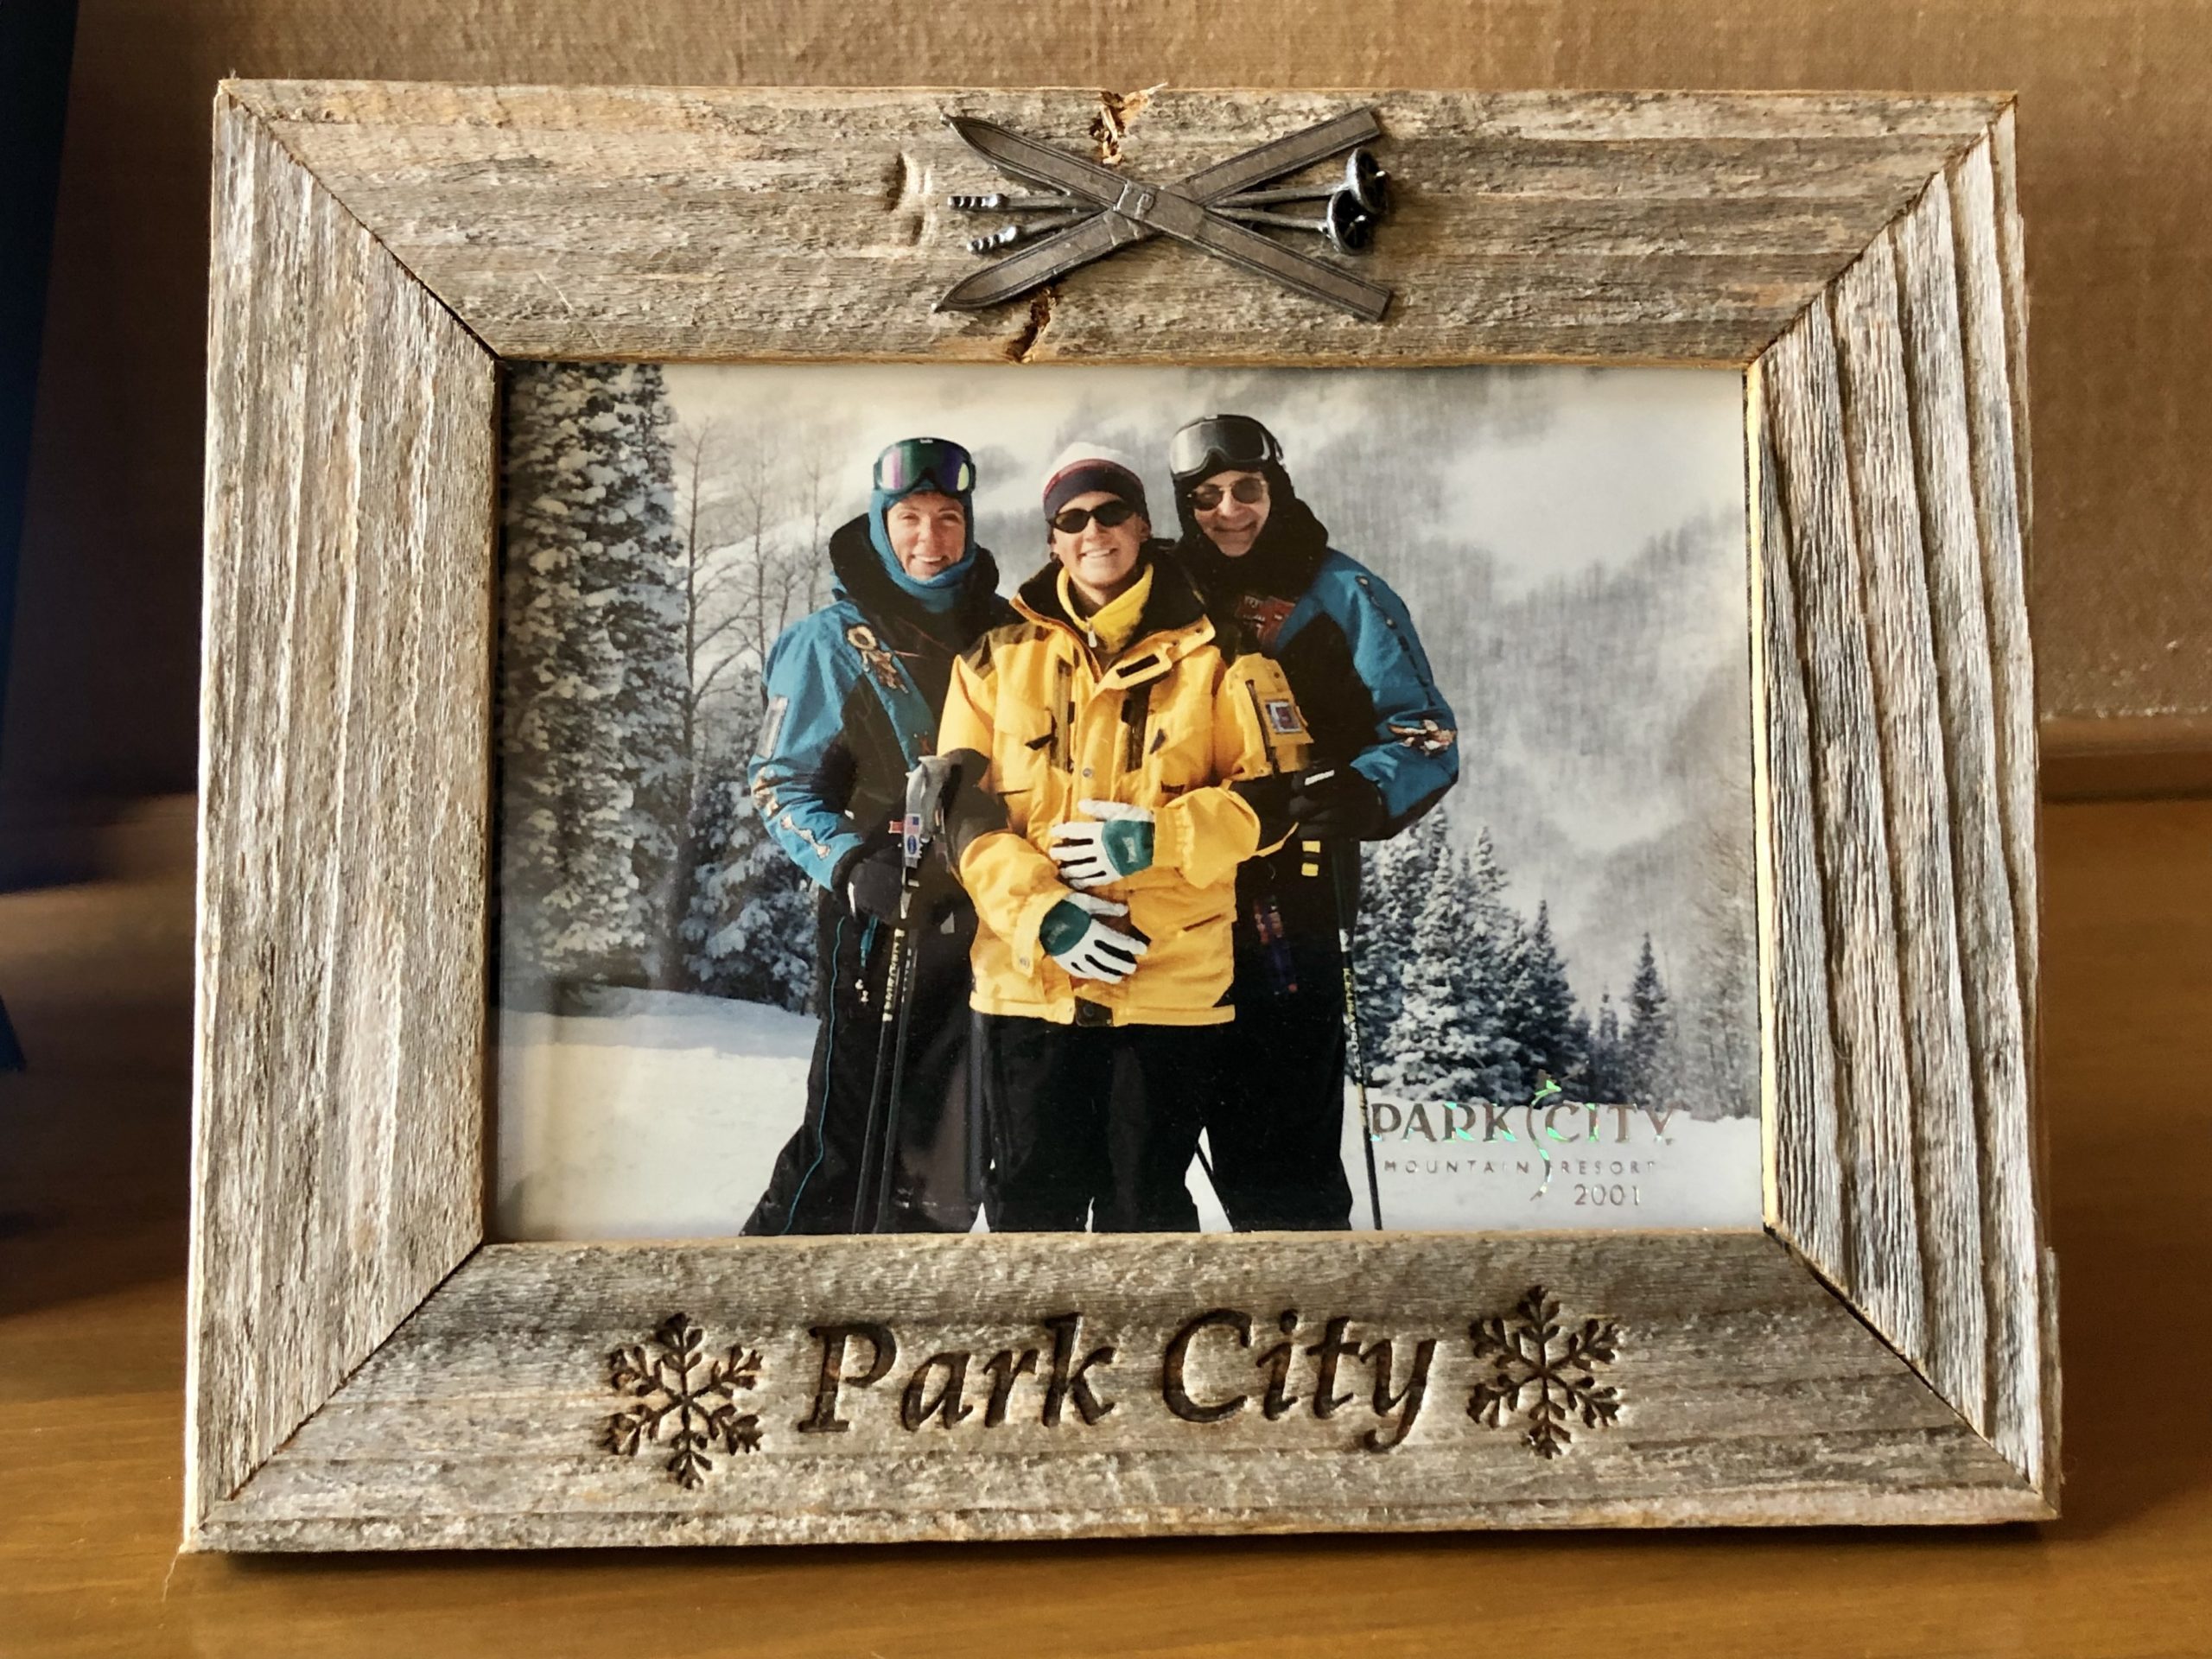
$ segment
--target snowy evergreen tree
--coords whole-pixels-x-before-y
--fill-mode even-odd
[[[1524,1097],[1529,1086],[1525,1048],[1510,1025],[1511,947],[1518,921],[1504,898],[1505,875],[1497,859],[1489,828],[1484,827],[1465,863],[1465,925],[1459,969],[1459,995],[1469,1010],[1469,1018],[1483,1033],[1474,1092],[1481,1099],[1498,1103]]]
[[[1389,1051],[1389,1084],[1408,1094],[1433,1099],[1472,1099],[1480,1096],[1484,1067],[1496,1042],[1495,1009],[1469,998],[1465,959],[1470,931],[1468,905],[1471,889],[1465,861],[1441,847],[1420,894],[1409,955],[1401,979],[1400,1004]]]
[[[1700,1116],[1756,1116],[1758,1108],[1757,989],[1754,981],[1755,954],[1748,944],[1755,930],[1753,860],[1738,823],[1710,821],[1703,826],[1701,872],[1686,936],[1679,944],[1670,938],[1671,985],[1668,1002],[1672,1041],[1662,1049],[1669,1094]]]
[[[501,671],[503,976],[511,986],[651,982],[667,953],[668,893],[686,810],[688,763],[682,744],[681,559],[674,527],[669,404],[658,365],[537,364],[518,367],[509,386]]]
[[[746,774],[751,739],[710,766],[702,781],[690,839],[700,859],[691,876],[690,906],[680,928],[690,983],[702,993],[803,1011],[808,1007],[814,973],[815,889],[769,835],[749,792]]]
[[[1618,1011],[1606,991],[1602,993],[1599,1010],[1588,1030],[1586,1058],[1580,1076],[1573,1079],[1571,1085],[1583,1100],[1603,1103],[1625,1103],[1630,1098],[1624,1078],[1624,1058]]]
[[[1629,1098],[1641,1104],[1656,1104],[1668,1090],[1667,1058],[1673,1024],[1666,990],[1662,982],[1649,933],[1644,938],[1629,996],[1629,1020],[1623,1042],[1623,1078]]]
[[[1572,992],[1551,932],[1548,904],[1541,902],[1533,922],[1519,931],[1510,950],[1504,1024],[1522,1052],[1523,1081],[1534,1088],[1535,1071],[1540,1069],[1559,1080],[1573,1077],[1581,1069],[1585,1058]]]
[[[1363,1037],[1371,1082],[1383,1082],[1395,1074],[1397,1030],[1406,971],[1413,953],[1414,928],[1421,897],[1442,845],[1442,818],[1435,814],[1389,842],[1363,845],[1360,910],[1355,937],[1353,963]]]
[[[1505,877],[1497,860],[1490,829],[1486,825],[1479,831],[1468,862],[1470,887],[1471,923],[1501,943],[1510,937],[1515,922],[1512,912],[1503,898]]]
[[[1524,1097],[1528,1069],[1507,1016],[1517,920],[1503,897],[1505,879],[1486,827],[1469,854],[1452,850],[1442,813],[1395,841],[1369,851],[1362,933],[1355,957],[1373,1083],[1420,1097],[1507,1100]]]

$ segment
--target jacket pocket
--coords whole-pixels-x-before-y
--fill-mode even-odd
[[[1031,796],[1051,771],[1051,757],[1058,746],[1055,723],[1046,710],[1024,706],[1006,715],[996,737],[993,763],[998,792],[1010,801]]]

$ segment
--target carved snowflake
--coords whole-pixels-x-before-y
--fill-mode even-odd
[[[610,1355],[610,1386],[632,1402],[607,1419],[605,1445],[613,1453],[634,1457],[645,1445],[667,1445],[671,1453],[665,1467],[678,1484],[697,1490],[714,1465],[708,1453],[718,1445],[733,1453],[758,1452],[763,1438],[755,1413],[739,1413],[735,1395],[755,1386],[761,1362],[758,1352],[733,1346],[719,1357],[702,1353],[702,1331],[680,1313],[671,1315],[645,1343],[620,1346]]]
[[[1577,1418],[1587,1427],[1610,1427],[1616,1421],[1621,1401],[1617,1389],[1597,1382],[1593,1369],[1614,1362],[1618,1332],[1613,1321],[1585,1320],[1579,1331],[1564,1332],[1557,1320],[1560,1305],[1537,1286],[1524,1295],[1510,1317],[1479,1319],[1468,1327],[1477,1360],[1490,1359],[1490,1373],[1475,1382],[1468,1405],[1471,1418],[1499,1427],[1507,1414],[1521,1415],[1526,1395],[1527,1441],[1540,1456],[1555,1459],[1572,1444],[1569,1421]]]

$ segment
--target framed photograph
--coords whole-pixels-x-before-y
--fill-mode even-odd
[[[2008,98],[1795,94],[661,90],[231,82],[217,99],[188,1543],[233,1550],[998,1538],[1324,1529],[2024,1520],[2056,1513],[2056,1283],[2036,1194],[2035,733],[2024,576],[2029,509],[2022,264]]]

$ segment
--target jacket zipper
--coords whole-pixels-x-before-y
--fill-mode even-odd
[[[1074,765],[1072,738],[1075,714],[1072,692],[1073,665],[1063,658],[1055,663],[1053,706],[1055,724],[1053,753],[1054,764],[1071,772]]]
[[[1135,774],[1141,770],[1145,758],[1145,746],[1148,727],[1149,704],[1152,683],[1148,681],[1125,694],[1122,715],[1126,732],[1122,770],[1125,774]]]

